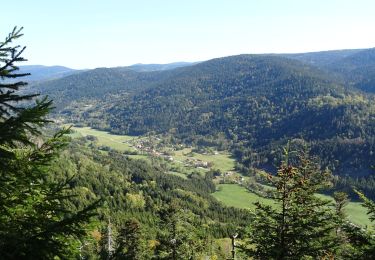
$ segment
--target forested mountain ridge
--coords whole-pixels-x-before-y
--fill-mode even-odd
[[[368,49],[346,50],[306,53],[283,55],[318,67],[331,73],[341,80],[345,85],[364,91],[364,92],[375,93],[375,48]]]
[[[143,64],[141,63],[128,66],[128,68],[139,72],[156,71],[162,71],[169,70],[182,67],[190,66],[195,64],[198,62],[173,62],[175,63],[159,64]]]
[[[375,93],[375,48],[370,49],[366,49],[337,61],[331,64],[329,67],[332,71],[342,74],[349,84],[356,88],[369,93]]]
[[[49,94],[54,97],[56,105],[60,108],[74,100],[82,98],[101,98],[106,94],[116,94],[120,92],[132,91],[138,88],[144,88],[157,81],[162,80],[170,75],[170,71],[175,69],[193,65],[196,63],[182,62],[165,64],[136,64],[126,67],[104,68],[98,68],[90,70],[64,72],[58,73],[66,73],[64,78],[55,76],[55,78],[49,77],[49,71],[45,71],[50,67],[37,66],[25,66],[25,68],[30,68],[32,74],[29,79],[37,78],[44,79],[39,77],[40,69],[46,75],[45,80],[37,83],[33,84],[33,88],[43,93]],[[51,73],[59,69],[63,70],[66,67],[51,67]]]
[[[103,129],[116,133],[138,135],[152,131],[163,133],[173,130],[174,134],[185,142],[223,146],[234,151],[238,160],[247,168],[256,167],[274,168],[274,154],[277,149],[291,139],[304,139],[311,145],[313,152],[322,159],[322,165],[331,167],[336,174],[363,175],[369,174],[373,159],[375,129],[373,97],[347,88],[342,82],[328,72],[299,61],[272,55],[240,55],[210,60],[194,65],[167,71],[141,72],[132,71],[127,68],[98,69],[60,79],[41,86],[54,100],[69,121],[87,124],[95,128]]]
[[[248,167],[272,167],[272,152],[289,139],[302,138],[311,143],[316,154],[324,158],[324,165],[334,168],[336,173],[349,173],[355,169],[362,168],[357,173],[368,174],[372,158],[371,152],[374,148],[374,107],[370,99],[358,93],[347,90],[338,84],[326,74],[299,62],[277,57],[244,55],[213,60],[180,70],[177,75],[118,101],[109,106],[100,105],[85,113],[84,120],[94,127],[109,129],[114,132],[137,135],[152,131],[160,133],[175,129],[178,136],[191,142],[200,142],[208,136],[223,136],[235,146],[239,144],[241,152],[238,157]],[[358,158],[353,162],[352,156]]]
[[[126,67],[104,68],[99,68],[90,70],[76,71],[78,77],[66,77],[62,79],[57,79],[50,82],[41,82],[34,87],[43,92],[46,91],[54,97],[56,92],[65,91],[67,87],[71,91],[78,91],[77,93],[80,97],[84,95],[101,98],[103,93],[99,88],[108,88],[107,93],[112,94],[113,88],[116,90],[121,89],[128,90],[127,84],[127,80],[133,80],[134,74],[126,74],[126,72],[132,71],[140,73],[144,72],[147,74],[152,72],[156,75],[167,75],[166,76],[177,74],[180,68],[197,65],[197,62],[190,63],[188,62],[178,62],[166,64],[136,64]],[[363,75],[372,71],[374,61],[373,56],[374,49],[354,49],[352,50],[344,50],[286,54],[265,54],[259,56],[277,56],[301,61],[301,62],[318,68],[321,70],[318,74],[324,71],[328,74],[331,79],[343,85],[350,86],[350,80],[345,81],[345,77],[348,78],[358,77],[358,74]],[[47,75],[49,75],[48,70],[56,68],[55,67],[46,67],[45,66],[24,66],[26,68],[30,67],[33,71],[29,71],[34,75],[28,77],[34,77],[35,71],[39,75],[38,69],[41,67],[43,71],[47,69]],[[64,104],[68,103],[74,95],[68,95],[63,101]],[[159,80],[157,76],[152,77],[153,84],[157,84]],[[101,78],[109,78],[113,80],[103,80]],[[92,86],[97,80],[100,83]],[[135,85],[143,85],[144,83],[140,82]],[[170,74],[167,73],[171,70],[175,70]],[[57,68],[65,68],[60,66],[56,66]],[[368,69],[362,72],[362,68]],[[58,103],[60,99],[55,99]]]
[[[73,74],[85,72],[91,69],[73,69],[68,67],[62,66],[55,66],[33,65],[25,65],[20,67],[20,73],[29,73],[32,74],[24,78],[30,83],[51,80],[53,80],[65,77]],[[162,71],[171,70],[177,68],[193,65],[198,62],[173,62],[175,63],[159,64],[141,64],[141,63],[123,67],[110,68],[116,70],[125,70],[129,69],[138,72],[143,72]],[[101,69],[100,67],[95,69]],[[94,68],[90,70],[95,70]]]
[[[328,66],[333,63],[335,63],[340,60],[356,54],[366,49],[348,49],[346,50],[338,50],[324,51],[314,52],[300,53],[280,54],[276,54],[288,58],[295,59],[308,64],[313,65],[320,68],[324,68]]]
[[[99,68],[68,76],[63,78],[40,83],[33,85],[33,88],[54,98],[55,104],[58,109],[62,109],[68,104],[75,100],[88,99],[99,99],[108,94],[112,95],[121,93],[125,94],[148,86],[161,78],[168,76],[170,72],[168,71],[161,72],[157,71],[147,72],[137,72],[127,67],[120,67],[118,68]]]
[[[82,72],[79,70],[75,70],[67,67],[61,66],[53,66],[33,65],[23,65],[25,66],[20,66],[20,72],[23,73],[28,73],[32,74],[24,78],[26,80],[29,82],[41,81],[55,79],[61,78],[72,74]]]

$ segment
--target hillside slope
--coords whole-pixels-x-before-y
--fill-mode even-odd
[[[311,143],[313,151],[322,158],[323,164],[334,169],[336,173],[355,175],[370,174],[369,167],[374,161],[373,157],[375,126],[373,101],[359,94],[347,90],[332,81],[322,73],[310,67],[284,59],[250,56],[239,56],[214,60],[193,68],[164,85],[142,92],[135,96],[124,106],[118,104],[105,112],[114,116],[109,120],[111,129],[129,129],[129,133],[138,134],[151,130],[162,132],[175,127],[183,137],[199,135],[219,135],[223,133],[229,140],[236,140],[260,155],[260,157],[248,155],[249,151],[242,153],[239,159],[249,166],[273,168],[270,163],[273,158],[271,152],[288,140],[302,138]],[[118,124],[117,118],[122,118],[126,124]]]
[[[371,48],[369,49],[341,50],[335,51],[314,52],[310,53],[291,54],[281,55],[290,58],[295,59],[308,64],[312,65],[329,72],[348,87],[355,88],[368,93],[375,93],[375,48]]]
[[[370,49],[366,49],[334,62],[328,66],[328,69],[343,75],[350,85],[363,91],[371,93],[375,93],[375,48]]]
[[[280,54],[280,55],[288,58],[295,59],[308,64],[315,66],[319,68],[325,68],[331,65],[331,64],[346,58],[352,55],[354,55],[366,49],[348,49],[346,50],[334,50],[328,51],[312,52],[302,53],[284,54]]]
[[[173,129],[174,135],[187,142],[202,143],[217,145],[225,143],[236,152],[237,159],[246,167],[258,167],[274,169],[274,153],[290,139],[304,139],[311,145],[313,152],[321,158],[323,166],[330,166],[337,174],[366,175],[370,173],[370,166],[374,161],[374,145],[375,127],[373,98],[345,88],[326,72],[297,61],[275,56],[255,55],[241,55],[211,60],[194,65],[165,72],[124,72],[125,77],[109,77],[107,82],[100,76],[101,83],[92,79],[92,83],[74,91],[84,90],[80,97],[90,96],[90,85],[95,94],[90,102],[90,107],[82,114],[82,103],[65,108],[64,112],[69,115],[69,120],[86,123],[93,127],[109,130],[115,133],[137,135],[149,132],[165,133]]]
[[[118,68],[99,68],[67,76],[63,78],[40,83],[33,86],[35,88],[39,91],[52,97],[57,108],[59,110],[63,108],[72,102],[90,99],[101,99],[107,95],[116,95],[120,94],[124,95],[135,90],[146,88],[155,82],[164,78],[170,74],[170,71],[137,72],[126,67],[120,67]]]

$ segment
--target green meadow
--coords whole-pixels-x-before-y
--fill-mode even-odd
[[[128,142],[138,137],[123,135],[115,135],[107,132],[94,129],[93,129],[89,127],[72,127],[73,132],[72,137],[87,136],[92,135],[90,136],[95,136],[97,139],[97,145],[100,146],[106,146],[111,147],[111,148],[122,152],[125,151],[135,151],[135,150]]]
[[[275,206],[275,202],[271,199],[264,198],[250,192],[245,188],[236,184],[220,184],[217,191],[212,194],[216,199],[220,201],[224,204],[228,206],[239,207],[237,208],[253,209],[255,208],[254,203],[256,202],[260,202],[268,205]],[[346,208],[346,212],[347,216],[353,223],[364,226],[371,226],[371,223],[366,213],[366,209],[358,202],[349,202]],[[316,196],[326,199],[333,200],[333,198],[329,196],[320,194]]]
[[[227,206],[231,206],[239,208],[251,209],[255,209],[254,202],[261,202],[272,206],[275,204],[273,200],[264,198],[259,196],[254,193],[249,192],[248,190],[243,187],[236,184],[219,184],[217,187],[217,191],[212,194],[216,199],[220,201]]]
[[[231,171],[233,171],[235,166],[235,160],[231,157],[229,153],[225,152],[221,152],[217,154],[204,154],[193,152],[192,153],[192,148],[184,148],[186,149],[179,150],[174,152],[174,156],[176,160],[183,161],[190,158],[191,160],[192,158],[212,163],[212,168],[215,169],[219,169],[224,172]]]

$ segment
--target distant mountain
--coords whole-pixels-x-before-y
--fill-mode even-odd
[[[61,66],[52,66],[32,65],[28,65],[24,66],[20,66],[20,72],[23,73],[31,73],[31,75],[24,78],[23,80],[30,82],[41,81],[55,79],[70,75],[78,72],[79,71],[73,69]]]
[[[58,109],[62,109],[70,103],[76,101],[80,101],[90,99],[102,99],[108,95],[125,96],[131,92],[145,88],[160,80],[164,79],[169,76],[172,72],[168,70],[164,71],[138,72],[128,67],[120,67],[116,68],[99,68],[73,74],[62,78],[38,83],[33,85],[33,88],[42,93],[51,96],[54,100],[55,105]]]
[[[375,47],[370,49],[343,50],[333,51],[318,52],[295,54],[291,54],[281,55],[283,56],[301,61],[315,66],[329,72],[340,80],[349,87],[353,87],[366,92],[375,93]]]
[[[30,73],[31,75],[24,78],[25,81],[32,82],[50,80],[58,79],[74,74],[88,71],[90,70],[77,70],[62,66],[54,66],[32,65],[28,65],[24,66],[20,66],[20,73]],[[129,66],[119,67],[110,69],[114,71],[126,71],[130,70],[138,72],[143,72],[162,71],[171,70],[177,68],[189,66],[196,64],[198,62],[174,62],[176,63],[160,64],[136,64]],[[108,70],[108,68],[98,68],[93,70],[95,71],[100,70]]]
[[[104,68],[99,68],[83,71],[76,71],[63,77],[54,79],[47,82],[41,82],[34,84],[33,88],[45,94],[52,96],[55,101],[55,105],[59,108],[61,108],[70,102],[81,99],[103,98],[106,94],[117,95],[120,93],[125,94],[132,91],[139,90],[166,78],[173,74],[174,69],[185,67],[194,65],[192,63],[182,62],[177,63],[163,64],[138,64],[126,67]]]
[[[169,70],[182,67],[190,66],[199,63],[197,62],[174,62],[176,63],[162,64],[135,64],[128,67],[129,68],[136,71],[140,72],[157,71]]]
[[[328,65],[327,68],[333,72],[341,74],[350,85],[354,87],[363,91],[371,93],[375,93],[375,48],[370,49],[366,49],[343,58],[335,61]]]
[[[363,49],[350,49],[346,50],[334,50],[330,51],[312,52],[304,53],[284,54],[280,54],[280,55],[288,58],[295,59],[300,61],[323,69],[329,67],[331,64],[336,62],[344,58],[348,57],[357,53],[361,52]]]
[[[245,167],[258,167],[272,169],[276,151],[289,140],[298,140],[303,139],[310,144],[315,155],[320,156],[323,166],[330,166],[336,174],[365,175],[370,174],[370,165],[374,163],[375,139],[375,105],[374,98],[349,89],[330,72],[293,59],[272,55],[241,55],[210,60],[193,65],[164,71],[138,72],[128,68],[96,69],[41,84],[37,86],[54,98],[61,112],[69,121],[88,124],[93,127],[117,133],[136,135],[153,131],[157,133],[166,133],[172,131],[176,137],[188,142],[229,147]]]

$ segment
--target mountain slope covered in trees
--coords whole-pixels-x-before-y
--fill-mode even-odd
[[[375,48],[367,49],[354,54],[349,56],[330,64],[329,68],[334,72],[342,74],[348,83],[354,87],[363,91],[371,93],[375,93]]]
[[[148,87],[160,78],[162,79],[168,76],[170,72],[169,71],[161,72],[157,71],[140,73],[125,67],[120,67],[118,68],[99,68],[68,76],[63,78],[40,83],[33,86],[36,89],[53,97],[56,105],[58,109],[61,109],[73,101],[85,99],[100,99],[107,95],[125,95],[136,90]]]
[[[119,94],[126,95],[130,92],[137,91],[166,78],[173,74],[173,70],[177,68],[186,67],[194,63],[182,62],[177,62],[168,64],[137,64],[125,67],[107,68],[99,68],[77,72],[71,72],[63,78],[56,78],[51,80],[38,82],[33,84],[33,88],[41,92],[53,96],[56,106],[60,109],[73,101],[83,99],[101,99],[105,94],[115,95]],[[25,66],[25,68],[31,68],[31,77],[40,79],[39,73],[43,72],[47,76],[49,75],[45,68],[39,72],[40,66]],[[36,70],[36,77],[34,75]],[[50,77],[44,79],[51,79]]]
[[[285,55],[287,57],[298,60],[313,65],[330,72],[348,86],[370,93],[375,93],[375,47],[370,49],[347,50],[335,51],[331,51]]]
[[[280,54],[280,55],[288,58],[295,59],[308,64],[313,65],[320,68],[325,68],[329,66],[330,64],[337,63],[338,61],[346,58],[356,54],[364,50],[365,49],[349,49],[345,50],[336,50],[326,51],[312,52],[302,53],[284,54]]]
[[[287,140],[298,139],[307,141],[315,155],[320,156],[322,166],[328,166],[338,175],[367,176],[374,161],[374,144],[375,128],[373,96],[364,94],[349,87],[330,72],[295,60],[278,56],[256,55],[240,55],[216,59],[190,66],[166,71],[142,72],[131,71],[126,68],[98,69],[56,80],[40,87],[53,97],[63,113],[69,121],[87,124],[93,127],[123,134],[138,135],[153,131],[159,133],[173,132],[175,136],[188,143],[212,145],[220,146],[224,149],[231,149],[243,167],[244,172],[254,166],[274,170],[274,154]],[[362,51],[352,51],[352,53],[336,55],[338,60],[362,53]]]

